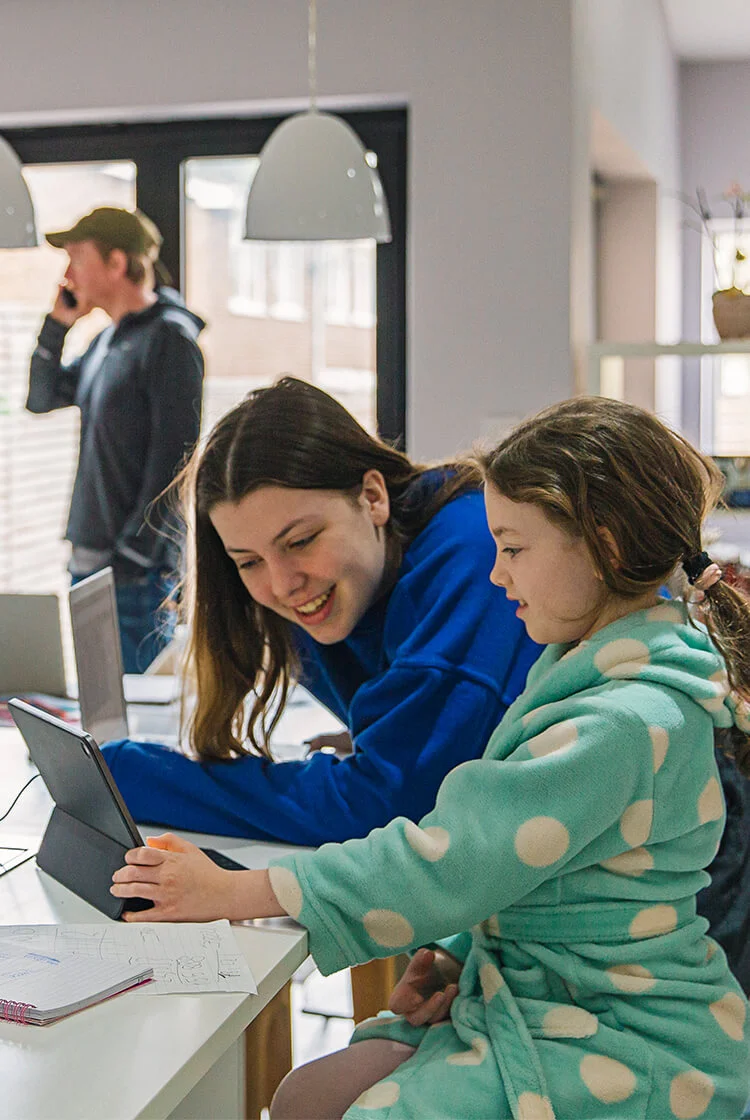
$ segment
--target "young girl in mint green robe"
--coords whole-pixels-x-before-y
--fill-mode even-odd
[[[271,881],[280,902],[309,929],[311,953],[323,973],[420,946],[470,928],[447,947],[465,960],[450,1018],[429,1027],[411,1027],[403,1018],[383,1017],[361,1024],[353,1039],[387,1037],[418,1047],[413,1057],[361,1096],[346,1118],[446,1117],[595,1118],[739,1117],[748,1094],[750,1055],[745,1034],[746,1002],[703,918],[696,917],[695,900],[722,834],[724,811],[713,751],[713,729],[733,723],[723,664],[704,631],[689,624],[684,605],[674,602],[624,617],[575,647],[549,646],[533,669],[526,688],[492,736],[483,758],[457,767],[441,785],[435,809],[417,825],[400,818],[367,838],[288,857],[271,869]]]
[[[402,817],[360,839],[286,857],[264,872],[216,869],[197,848],[169,835],[127,855],[128,866],[115,873],[114,894],[144,894],[156,904],[131,920],[259,916],[287,911],[308,928],[312,955],[323,973],[440,942],[460,971],[457,989],[443,980],[443,994],[431,997],[415,956],[391,998],[394,1011],[359,1025],[350,1048],[290,1073],[270,1108],[273,1119],[346,1116],[348,1120],[485,1120],[602,1120],[731,1120],[739,1117],[748,1096],[750,1073],[746,1000],[694,904],[722,835],[725,809],[714,754],[715,732],[729,733],[737,763],[747,772],[750,753],[750,607],[701,548],[701,523],[722,490],[718,468],[646,411],[605,398],[577,398],[526,421],[481,461],[489,525],[498,550],[490,580],[506,589],[531,637],[547,647],[480,758],[455,767],[441,784],[434,809],[417,824]],[[659,586],[680,570],[692,586],[707,627],[693,622],[684,601],[659,598]]]

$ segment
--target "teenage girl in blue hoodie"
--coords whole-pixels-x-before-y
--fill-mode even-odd
[[[191,830],[312,845],[364,836],[402,814],[416,820],[432,808],[440,782],[455,765],[480,756],[491,732],[522,688],[540,648],[528,638],[512,605],[487,582],[494,551],[486,521],[478,473],[466,463],[426,469],[366,432],[338,402],[312,385],[289,377],[255,392],[222,419],[188,467],[183,482],[190,541],[187,605],[190,637],[187,661],[198,698],[189,723],[193,759],[155,743],[117,742],[104,749],[115,779],[135,819]],[[267,742],[294,680],[299,680],[349,728],[354,750],[344,759],[320,752],[303,761],[273,762]]]

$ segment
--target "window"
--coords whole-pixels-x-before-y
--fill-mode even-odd
[[[18,591],[61,590],[68,584],[65,575],[69,546],[62,540],[77,451],[78,410],[66,409],[35,417],[25,411],[29,361],[39,329],[66,267],[66,253],[46,245],[4,254],[0,275],[0,479],[0,588]],[[25,170],[40,230],[68,229],[81,214],[98,205],[135,206],[136,168],[130,161],[36,165]],[[66,339],[65,359],[69,360],[81,352],[108,321],[103,312],[95,312],[75,325]]]
[[[405,424],[405,271],[406,113],[400,110],[343,114],[376,154],[391,212],[394,242],[377,248],[357,245],[347,266],[350,281],[341,287],[347,325],[326,322],[325,270],[320,266],[320,246],[247,243],[241,237],[246,193],[262,145],[280,121],[277,117],[8,130],[3,133],[21,158],[35,201],[41,231],[66,227],[89,208],[103,204],[138,206],[156,222],[164,237],[161,257],[191,306],[209,321],[201,340],[208,365],[203,419],[208,426],[254,384],[267,383],[286,371],[309,377],[334,392],[369,425],[403,446]],[[74,408],[35,418],[24,411],[28,362],[40,324],[64,268],[64,253],[45,247],[5,254],[0,280],[0,589],[57,589],[63,585],[67,546],[61,543],[75,463],[78,419]],[[105,323],[94,313],[70,332],[65,355],[79,351]],[[380,308],[374,315],[376,291]]]

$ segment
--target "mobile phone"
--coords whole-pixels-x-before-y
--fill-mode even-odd
[[[77,306],[77,299],[74,293],[67,287],[60,288],[62,300],[68,308],[72,309]]]
[[[201,850],[216,864],[220,867],[230,870],[247,870],[247,866],[214,849],[204,848]]]

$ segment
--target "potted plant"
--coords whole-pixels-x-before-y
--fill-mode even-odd
[[[714,274],[716,288],[712,297],[713,320],[721,340],[750,338],[750,295],[743,290],[749,275],[745,247],[750,248],[750,225],[746,220],[749,214],[750,193],[744,191],[739,183],[734,182],[717,200],[729,207],[731,221],[723,234],[717,230],[720,213],[715,213],[703,187],[696,190],[696,202],[686,196],[687,203],[700,220],[699,231],[707,237],[712,247]],[[725,242],[728,235],[732,241],[730,254],[723,251],[720,242]]]

